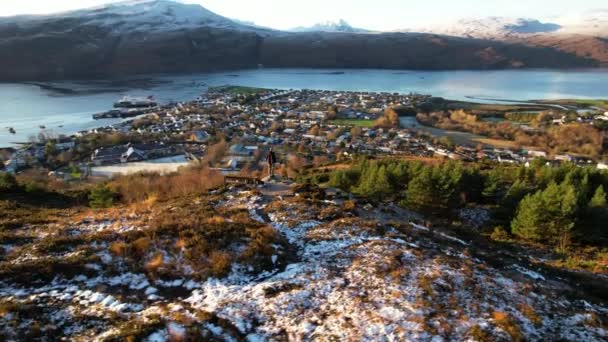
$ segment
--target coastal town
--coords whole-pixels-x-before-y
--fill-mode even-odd
[[[536,158],[551,163],[571,162],[583,166],[595,166],[600,169],[608,169],[608,165],[605,160],[577,154],[555,154],[543,150],[523,146],[516,148],[487,144],[472,138],[456,143],[450,139],[450,131],[431,130],[414,119],[420,110],[431,110],[444,100],[427,95],[411,94],[309,90],[272,90],[230,86],[225,86],[212,89],[189,102],[158,105],[152,97],[145,99],[124,98],[115,104],[118,109],[94,115],[102,126],[104,118],[119,117],[125,119],[120,123],[78,133],[72,136],[55,136],[42,134],[30,143],[17,148],[4,149],[1,156],[5,172],[14,173],[31,167],[46,166],[54,176],[66,179],[94,176],[107,176],[144,171],[167,173],[193,162],[204,160],[225,174],[254,174],[264,169],[264,157],[271,147],[278,155],[279,163],[318,167],[350,159],[353,155],[391,156],[416,160],[449,159],[467,162],[482,161],[526,165]],[[581,111],[575,121],[588,125],[608,121],[608,113],[596,106]],[[567,117],[559,115],[549,123],[556,125],[563,124]]]

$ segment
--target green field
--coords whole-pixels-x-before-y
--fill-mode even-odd
[[[487,115],[491,116],[502,113],[513,112],[539,112],[547,109],[547,106],[534,104],[486,104],[470,102],[446,100],[444,107],[435,109],[440,110],[444,109],[453,110],[461,109],[469,111],[474,114],[482,116]]]
[[[241,86],[225,85],[227,86],[212,87],[208,89],[211,91],[219,91],[235,95],[238,94],[249,95],[253,95],[259,93],[266,92],[270,89]]]
[[[337,119],[333,120],[330,120],[329,123],[332,124],[342,126],[354,126],[359,127],[370,128],[374,127],[374,121],[372,120],[356,119]]]
[[[579,104],[593,106],[605,108],[608,108],[608,100],[579,100],[581,99],[574,101]]]
[[[551,100],[537,101],[540,103],[552,104],[556,104],[566,106],[572,106],[580,108],[591,107],[591,106],[603,108],[608,110],[608,100],[604,99],[562,99],[560,100]]]

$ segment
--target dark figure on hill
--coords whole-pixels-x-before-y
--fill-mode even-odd
[[[274,167],[276,163],[276,156],[272,149],[273,148],[271,148],[266,158],[266,161],[268,165],[269,171],[269,177],[273,177],[274,175]]]

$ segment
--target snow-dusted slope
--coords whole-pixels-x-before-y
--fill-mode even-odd
[[[0,245],[0,310],[0,340],[31,340],[30,336],[52,336],[51,340],[106,341],[129,339],[148,341],[440,341],[604,341],[608,333],[603,323],[608,307],[605,301],[573,295],[574,281],[560,278],[550,270],[529,265],[525,254],[512,257],[460,239],[437,227],[433,230],[407,221],[416,219],[417,215],[396,207],[360,208],[351,214],[335,202],[262,196],[257,189],[247,192],[233,187],[213,198],[213,219],[206,228],[235,220],[268,232],[255,237],[261,241],[275,235],[279,244],[269,244],[260,264],[268,266],[258,271],[244,258],[236,258],[228,276],[218,279],[205,274],[185,256],[195,247],[177,243],[189,238],[178,231],[164,237],[145,225],[177,209],[174,205],[137,213],[125,207],[124,215],[101,211],[82,222],[64,226],[43,224],[27,227],[27,235],[10,245]],[[154,243],[141,250],[142,256],[133,259],[112,245],[136,234],[154,237]],[[158,254],[162,256],[162,271],[141,266]],[[198,199],[180,204],[198,212],[206,206]],[[232,243],[230,250],[244,252],[249,241],[244,240]],[[234,213],[231,218],[222,218],[221,213]],[[45,269],[57,271],[41,277]],[[43,252],[45,247],[54,246],[51,252]],[[34,277],[23,277],[29,271]]]
[[[462,37],[486,39],[498,37],[505,37],[515,35],[521,35],[551,33],[557,32],[563,27],[555,23],[542,22],[535,19],[494,17],[483,19],[462,19],[457,22],[419,29],[416,30],[423,32]]]
[[[406,32],[413,31],[442,35],[501,42],[522,45],[535,48],[543,48],[568,53],[590,61],[594,61],[602,65],[608,65],[608,22],[608,10],[597,10],[579,14],[570,15],[562,17],[553,18],[549,21],[527,18],[492,17],[483,19],[464,19],[451,23],[446,23],[432,27],[401,30]]]
[[[591,35],[604,37],[608,35],[608,10],[600,10],[581,14],[565,16],[546,21],[532,18],[518,18],[502,17],[474,18],[460,19],[455,22],[420,28],[411,28],[399,31],[413,31],[471,38],[488,39],[518,37],[525,37],[541,35],[551,35],[574,34]]]
[[[231,20],[216,14],[199,5],[182,3],[168,0],[132,0],[122,2],[112,3],[101,6],[80,10],[42,16],[24,16],[0,19],[0,23],[7,23],[12,22],[18,25],[40,25],[55,21],[75,20],[82,25],[93,25],[111,29],[116,32],[134,31],[141,32],[170,31],[184,29],[194,29],[200,27],[224,28],[250,30],[255,28]]]
[[[0,79],[24,80],[118,77],[137,74],[207,71],[211,70],[247,68],[257,65],[256,57],[259,38],[271,34],[271,30],[253,27],[235,22],[207,10],[199,5],[190,5],[168,0],[141,0],[115,3],[87,9],[41,16],[24,16],[0,18],[0,73]]]
[[[337,20],[339,21],[330,21],[319,23],[309,27],[297,27],[290,30],[290,31],[295,32],[337,32],[360,33],[369,32],[368,30],[357,28],[352,27],[349,23],[342,19]]]
[[[354,28],[344,21],[316,25],[306,29],[300,28],[298,33],[277,31],[234,21],[211,12],[199,5],[190,5],[168,0],[138,0],[111,4],[93,8],[42,16],[24,16],[0,18],[0,81],[9,81],[120,77],[139,74],[187,72],[202,72],[256,67],[261,64],[267,67],[437,69],[550,68],[594,67],[608,63],[608,42],[601,40],[586,41],[582,47],[579,39],[565,43],[559,40],[545,41],[539,43],[517,42],[506,45],[501,41],[493,42],[478,39],[446,38],[437,39],[431,35],[398,33],[366,34],[365,30]],[[552,27],[531,21],[527,22],[508,22],[512,30],[528,32]],[[496,22],[479,29],[472,29],[462,34],[477,36],[480,31],[496,31]],[[593,22],[602,23],[601,16]]]

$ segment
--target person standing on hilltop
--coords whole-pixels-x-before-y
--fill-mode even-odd
[[[276,156],[271,147],[266,158],[266,161],[268,165],[269,171],[269,177],[273,177],[274,175],[274,166],[276,162]]]

